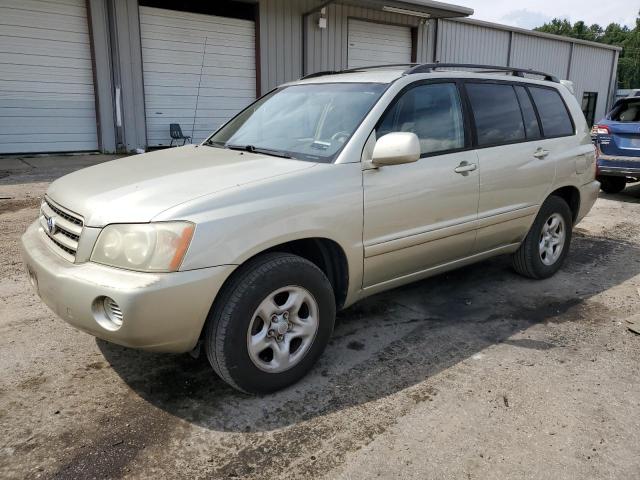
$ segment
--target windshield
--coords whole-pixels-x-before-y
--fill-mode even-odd
[[[222,147],[244,149],[251,151],[306,160],[325,162],[333,161],[342,148],[353,134],[365,116],[381,96],[387,85],[367,83],[328,83],[318,84],[295,85],[279,89],[260,99],[237,116],[204,143]]]

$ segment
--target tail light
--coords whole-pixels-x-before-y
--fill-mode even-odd
[[[610,131],[607,125],[594,125],[592,129],[592,134],[595,135],[610,135]]]

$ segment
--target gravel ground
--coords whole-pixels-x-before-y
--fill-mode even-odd
[[[37,215],[37,206],[49,180],[62,171],[15,172],[0,180],[0,290],[0,478],[317,478],[336,479],[404,478],[429,479],[625,479],[640,478],[640,336],[629,332],[626,320],[640,311],[640,186],[631,186],[621,195],[600,197],[592,213],[577,227],[569,258],[561,272],[545,282],[524,279],[511,272],[508,258],[499,258],[369,298],[340,314],[334,338],[314,372],[293,387],[273,395],[253,398],[236,392],[215,377],[204,358],[146,353],[113,346],[70,328],[43,306],[28,284],[19,256],[18,237]]]

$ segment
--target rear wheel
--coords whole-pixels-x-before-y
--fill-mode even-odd
[[[298,256],[284,253],[270,253],[258,257],[239,268],[220,293],[207,323],[205,334],[205,349],[211,365],[223,380],[238,389],[250,393],[266,393],[283,388],[295,382],[305,375],[326,347],[331,335],[335,319],[335,301],[331,284],[324,274],[316,265]]]
[[[605,193],[614,194],[621,192],[625,188],[626,184],[626,177],[610,176],[604,176],[602,177],[597,177],[601,184],[601,188]]]
[[[562,198],[555,196],[550,196],[543,204],[526,238],[513,256],[513,268],[521,275],[537,279],[547,278],[556,273],[564,261],[569,249],[572,233],[572,214],[570,208]]]

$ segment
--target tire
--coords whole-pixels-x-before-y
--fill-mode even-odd
[[[626,177],[609,176],[604,176],[597,179],[601,184],[601,188],[605,193],[612,194],[619,193],[626,188]]]
[[[562,198],[552,195],[545,200],[529,232],[517,251],[513,255],[512,260],[515,271],[523,276],[535,279],[542,279],[550,277],[556,273],[562,265],[568,253],[571,240],[573,223],[571,210],[567,204]],[[563,234],[560,241],[560,235],[552,235],[543,237],[553,223],[547,223],[556,219],[559,225],[563,223]],[[554,248],[554,242],[558,242]],[[554,231],[558,233],[559,229]],[[545,245],[543,249],[543,240]]]
[[[268,253],[257,257],[239,267],[222,289],[212,308],[205,329],[205,349],[209,362],[217,374],[226,382],[237,389],[247,393],[257,394],[273,392],[296,382],[310,370],[324,350],[332,334],[335,320],[336,307],[333,289],[328,279],[316,265],[296,255],[285,253]],[[288,308],[295,300],[300,303]]]

